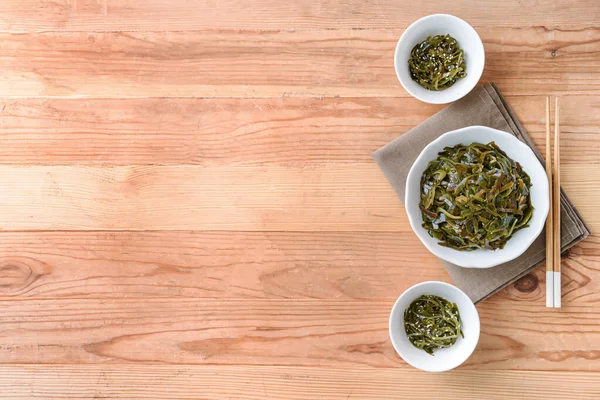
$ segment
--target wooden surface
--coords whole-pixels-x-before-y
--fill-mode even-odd
[[[426,374],[407,366],[395,353],[388,338],[387,321],[391,305],[404,289],[423,280],[451,280],[411,231],[402,206],[369,154],[442,108],[412,99],[397,82],[392,63],[395,43],[409,23],[426,14],[449,11],[471,22],[483,38],[487,60],[482,82],[495,81],[539,147],[544,150],[544,95],[561,95],[562,184],[594,232],[600,231],[600,56],[600,3],[595,0],[560,1],[508,0],[417,3],[408,0],[283,2],[271,0],[225,1],[187,0],[4,0],[0,10],[0,399],[443,399],[600,399],[600,237],[593,235],[563,258],[563,309],[546,309],[543,266],[479,305],[482,331],[478,348],[465,365],[447,374]]]

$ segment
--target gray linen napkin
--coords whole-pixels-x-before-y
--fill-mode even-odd
[[[406,178],[411,166],[425,146],[445,132],[473,125],[483,125],[511,133],[530,146],[543,164],[543,159],[532,140],[526,132],[494,84],[485,84],[474,89],[469,95],[445,108],[405,134],[374,152],[372,156],[402,202],[404,198]],[[492,268],[484,269],[468,269],[440,260],[454,282],[460,288],[476,303],[485,299],[544,263],[545,259],[545,233],[542,233],[525,253],[516,259]],[[561,197],[561,248],[565,251],[587,237],[590,231],[573,205],[562,190]]]

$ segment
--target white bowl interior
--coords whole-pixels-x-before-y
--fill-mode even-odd
[[[467,360],[477,346],[480,333],[480,322],[477,310],[472,302],[465,293],[450,284],[434,281],[429,281],[418,284],[410,288],[399,297],[392,309],[389,321],[389,332],[392,343],[397,353],[409,364],[416,368],[431,372],[438,372],[450,370],[460,365]],[[404,312],[409,306],[412,301],[423,294],[436,295],[442,297],[451,302],[456,303],[459,310],[464,332],[464,338],[459,338],[455,344],[448,348],[436,350],[433,356],[428,354],[424,351],[413,346],[408,339],[404,327]]]
[[[407,92],[418,99],[428,103],[441,104],[448,103],[460,99],[473,89],[481,77],[485,62],[485,54],[482,42],[476,31],[465,21],[452,15],[440,14],[435,14],[423,18],[410,25],[401,37],[397,45],[395,55],[395,67],[398,78]],[[460,47],[464,50],[467,73],[466,77],[458,80],[454,85],[447,89],[440,91],[433,91],[423,88],[410,77],[408,62],[412,48],[428,37],[440,34],[449,34],[457,40]]]
[[[411,168],[407,177],[406,188],[405,206],[412,229],[422,242],[433,254],[442,259],[462,267],[477,268],[488,268],[512,260],[525,252],[542,231],[545,223],[549,208],[549,190],[547,178],[543,167],[531,149],[511,134],[483,126],[472,126],[444,134],[427,146],[421,153]],[[422,214],[419,208],[420,194],[420,179],[429,162],[437,158],[438,153],[448,146],[459,144],[469,145],[474,142],[485,143],[495,142],[509,157],[521,164],[525,172],[530,176],[532,184],[530,192],[532,204],[534,208],[533,214],[528,227],[516,232],[503,249],[495,250],[480,249],[472,251],[460,251],[439,245],[437,239],[431,237],[423,226]]]

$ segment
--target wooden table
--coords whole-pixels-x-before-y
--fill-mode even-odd
[[[429,2],[402,0],[294,1],[268,0],[3,0],[0,4],[0,375],[0,398],[239,399],[598,399],[600,395],[600,236],[593,236],[572,250],[563,263],[563,309],[545,309],[543,267],[478,306],[483,327],[478,349],[463,367],[445,374],[426,374],[407,366],[394,352],[387,334],[388,312],[399,294],[417,281],[450,279],[411,231],[402,206],[369,154],[442,108],[411,99],[397,82],[392,62],[395,43],[408,24],[427,13],[448,12],[464,18],[476,28],[484,41],[487,59],[482,82],[495,81],[543,152],[544,95],[562,96],[563,180],[566,190],[594,232],[600,231],[600,4],[599,0],[546,1],[528,0]]]

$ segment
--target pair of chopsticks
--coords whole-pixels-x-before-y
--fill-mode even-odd
[[[559,117],[559,99],[555,97],[554,134],[554,158],[552,158],[552,141],[550,129],[550,102],[548,96],[546,99],[546,172],[550,190],[549,202],[550,206],[546,224],[546,307],[561,308],[561,254],[560,231],[560,142]]]

